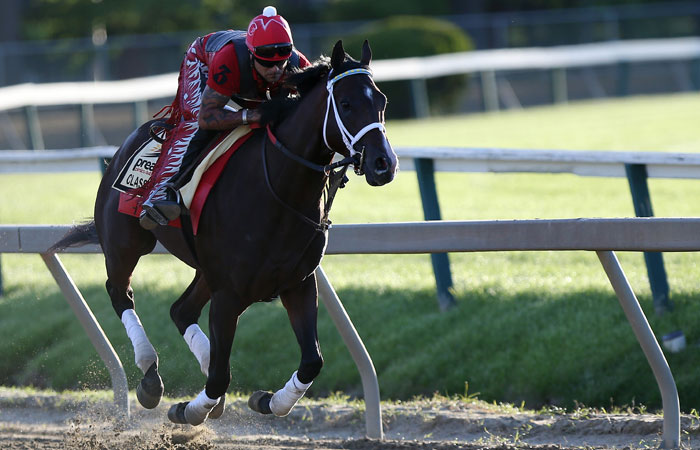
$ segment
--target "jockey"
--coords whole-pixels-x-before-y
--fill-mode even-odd
[[[282,87],[282,82],[291,69],[310,65],[308,59],[294,48],[291,31],[288,23],[271,5],[250,22],[247,32],[230,30],[216,32],[196,39],[187,51],[180,69],[177,93],[172,105],[169,123],[174,126],[162,146],[161,153],[148,186],[150,190],[142,204],[143,209],[139,221],[142,227],[149,230],[159,225],[165,225],[180,216],[181,208],[177,200],[177,194],[170,181],[180,170],[184,158],[189,162],[197,159],[198,154],[210,139],[213,132],[232,129],[240,125],[254,124],[260,122],[260,113],[255,109],[242,108],[236,111],[226,105],[231,99],[242,105],[249,105],[287,93]]]

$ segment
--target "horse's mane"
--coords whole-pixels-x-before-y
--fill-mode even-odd
[[[261,125],[264,126],[270,123],[277,123],[281,121],[291,113],[311,90],[321,81],[326,81],[328,75],[331,70],[330,58],[326,56],[322,56],[309,66],[302,69],[293,69],[291,74],[287,76],[283,88],[296,93],[294,96],[283,96],[264,102],[258,107],[261,114]],[[339,73],[355,68],[361,67],[361,63],[347,55],[338,72]]]

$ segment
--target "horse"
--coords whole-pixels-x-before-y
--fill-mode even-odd
[[[121,319],[134,348],[135,362],[144,374],[136,390],[139,403],[146,408],[156,408],[165,390],[158,370],[158,357],[135,311],[134,293],[129,281],[137,262],[160,242],[172,254],[195,269],[194,279],[170,309],[170,316],[199,363],[201,372],[207,377],[205,387],[193,400],[172,405],[167,416],[174,423],[197,425],[222,414],[230,381],[230,355],[239,316],[253,303],[280,297],[301,350],[300,365],[283,387],[275,392],[260,390],[250,396],[248,406],[261,414],[287,415],[321,371],[323,364],[317,333],[318,294],[315,273],[327,245],[328,212],[330,208],[329,185],[337,189],[337,167],[352,164],[372,187],[392,182],[398,168],[397,158],[387,138],[383,120],[387,99],[374,83],[370,69],[371,48],[365,40],[359,62],[348,55],[338,40],[331,55],[288,77],[289,88],[297,92],[296,97],[262,103],[263,128],[255,131],[229,159],[202,209],[196,236],[192,231],[189,215],[181,215],[182,228],[159,226],[150,232],[140,227],[137,218],[118,212],[119,193],[111,187],[129,157],[148,140],[153,120],[135,130],[113,156],[98,189],[93,221],[75,227],[51,249],[55,250],[99,242],[104,253],[107,273],[106,288],[117,316]],[[210,301],[209,339],[197,324],[202,308]],[[336,153],[345,159],[332,163]]]

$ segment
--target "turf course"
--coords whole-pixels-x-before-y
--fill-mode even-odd
[[[449,313],[439,313],[434,295],[434,281],[428,255],[327,256],[322,263],[373,358],[384,398],[403,399],[426,394],[475,394],[487,401],[525,402],[532,408],[546,403],[569,407],[577,402],[600,407],[640,404],[660,408],[661,399],[651,372],[594,253],[576,252],[451,254],[455,296],[460,306]],[[394,146],[425,145],[557,149],[700,152],[696,115],[700,105],[700,94],[688,94],[581,103],[508,112],[421,121],[392,122],[386,126]],[[0,329],[5,337],[0,348],[0,385],[31,385],[56,389],[108,387],[109,377],[38,255],[1,255],[6,295],[0,298]],[[627,180],[542,174],[438,174],[437,181],[443,218],[470,220],[529,218],[624,217],[634,216]],[[190,281],[193,271],[167,256],[150,256],[143,259],[133,278],[138,311],[161,359],[161,369],[169,396],[190,395],[201,389],[205,380],[168,316],[168,308]],[[642,254],[622,253],[620,260],[658,336],[681,327],[690,344],[682,354],[666,354],[678,385],[682,411],[689,411],[700,404],[697,368],[700,361],[699,254],[665,254],[674,312],[663,317],[654,316]],[[248,392],[260,388],[277,389],[298,365],[299,350],[280,302],[254,305],[241,317],[232,356],[232,391]],[[100,174],[0,175],[0,223],[73,223],[90,216]],[[422,212],[414,172],[403,172],[388,186],[373,189],[356,177],[339,194],[330,217],[337,223],[422,220]],[[118,351],[133,387],[140,379],[129,342],[104,289],[105,275],[102,256],[62,255],[62,259]],[[320,339],[326,365],[312,388],[312,396],[341,391],[351,395],[361,395],[360,377],[323,307],[319,314]],[[669,217],[700,216],[699,180],[649,180],[655,215]],[[200,324],[206,327],[206,309]]]

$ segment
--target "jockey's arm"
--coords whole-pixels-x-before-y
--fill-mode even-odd
[[[207,85],[203,91],[198,121],[199,128],[207,130],[229,130],[245,123],[256,123],[260,121],[260,113],[253,109],[246,110],[246,118],[247,122],[243,120],[243,110],[235,111],[225,108],[230,98],[221,94]]]

